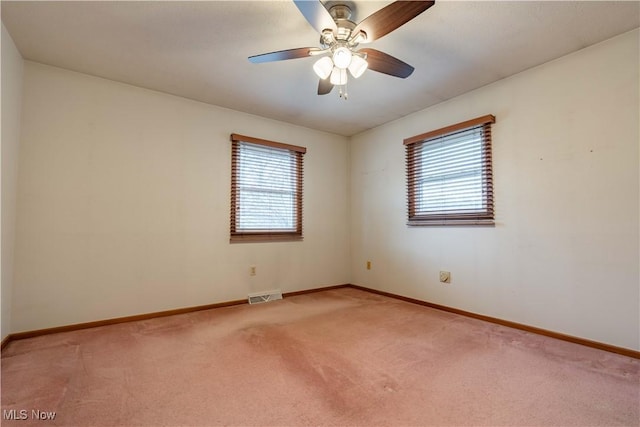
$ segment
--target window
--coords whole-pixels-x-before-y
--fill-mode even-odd
[[[491,145],[491,124],[495,122],[495,116],[488,115],[403,140],[406,147],[408,199],[408,225],[414,226],[429,225],[494,225],[492,164]]]
[[[231,222],[230,242],[252,241],[289,241],[302,239],[302,200],[303,178],[303,158],[306,148],[274,142],[232,133]]]

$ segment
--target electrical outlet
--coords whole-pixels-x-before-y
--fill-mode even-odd
[[[256,266],[250,266],[250,276],[256,276]]]
[[[367,270],[371,270],[371,261],[367,261],[366,264],[366,268]]]
[[[451,273],[447,271],[440,271],[439,276],[440,282],[445,283],[451,283]]]

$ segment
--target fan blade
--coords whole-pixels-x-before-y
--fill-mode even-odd
[[[294,0],[294,3],[305,18],[317,32],[318,31],[321,35],[325,29],[329,29],[336,34],[337,30],[337,26],[329,12],[319,0]]]
[[[364,53],[367,55],[366,60],[368,64],[368,69],[400,78],[406,78],[414,72],[414,67],[392,56],[378,50],[369,48],[364,48],[357,51],[360,53]]]
[[[314,53],[322,50],[318,48],[311,48],[307,47],[305,48],[300,48],[285,50],[262,54],[252,56],[248,58],[250,62],[255,63],[259,63],[293,59],[301,58],[310,56]]]
[[[334,86],[335,85],[331,84],[329,76],[325,79],[321,79],[319,80],[318,91],[318,95],[323,95],[327,94],[331,92]]]
[[[356,37],[362,30],[366,35],[366,39],[362,40],[361,43],[367,43],[380,38],[398,28],[417,16],[435,4],[435,1],[396,1],[381,9],[366,18],[357,25],[351,33]]]

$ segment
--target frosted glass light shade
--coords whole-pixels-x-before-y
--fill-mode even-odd
[[[333,61],[336,67],[342,69],[346,69],[350,65],[352,58],[352,53],[348,48],[344,47],[339,47],[334,51],[333,56]]]
[[[316,61],[313,67],[314,71],[320,79],[326,79],[331,74],[333,67],[333,63],[330,57],[325,56]]]
[[[353,77],[356,78],[360,77],[365,71],[368,67],[367,61],[361,57],[356,55],[352,55],[351,63],[348,68]]]
[[[337,67],[334,67],[330,78],[330,83],[334,85],[335,86],[345,85],[347,82],[347,70],[345,69],[341,69]]]

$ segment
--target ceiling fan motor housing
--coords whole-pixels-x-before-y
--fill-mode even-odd
[[[325,48],[333,48],[336,42],[345,42],[340,45],[351,47],[352,48],[358,44],[355,37],[351,37],[353,29],[357,26],[354,22],[350,20],[352,13],[351,9],[346,5],[338,4],[333,6],[329,9],[329,13],[335,22],[338,30],[335,33],[329,29],[324,30],[320,38],[320,44]]]

